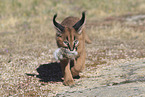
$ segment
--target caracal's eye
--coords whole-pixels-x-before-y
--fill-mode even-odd
[[[76,41],[75,39],[74,44],[76,47],[79,43],[79,41],[77,40]]]
[[[68,47],[69,43],[68,41],[64,41],[64,43],[63,41],[64,45]]]

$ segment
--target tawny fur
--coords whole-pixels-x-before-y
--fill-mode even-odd
[[[58,35],[58,33],[56,33],[56,40],[58,48],[65,47],[65,45],[63,43],[66,39],[67,36],[70,44],[70,48],[73,48],[73,44],[74,38],[75,37],[79,42],[77,49],[78,54],[77,58],[73,60],[69,59],[64,59],[60,60],[62,71],[64,78],[64,83],[65,85],[69,85],[70,86],[75,84],[73,78],[73,77],[78,76],[81,71],[85,68],[85,61],[86,55],[85,42],[87,43],[91,43],[91,41],[88,37],[85,32],[85,28],[84,24],[83,27],[81,29],[81,34],[78,34],[76,30],[73,27],[80,19],[76,17],[68,17],[64,19],[61,24],[64,28],[63,33],[60,34],[62,35]]]

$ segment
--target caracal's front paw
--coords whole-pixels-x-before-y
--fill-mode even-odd
[[[63,84],[64,82],[64,85],[68,86],[72,86],[76,84],[75,83],[74,80],[64,80]]]
[[[75,69],[73,66],[71,69],[71,72],[73,77],[78,76],[79,76],[79,72],[81,71]]]

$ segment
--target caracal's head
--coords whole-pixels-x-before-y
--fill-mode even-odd
[[[64,25],[60,24],[55,20],[57,16],[57,14],[54,15],[53,19],[53,23],[57,31],[56,32],[56,39],[58,47],[66,48],[70,50],[71,51],[77,50],[77,48],[79,44],[79,41],[82,39],[80,39],[82,34],[83,28],[84,23],[85,25],[85,12],[82,13],[82,18],[73,25],[72,26],[68,26],[66,25],[70,22],[68,20],[68,23],[66,18],[66,24]],[[72,20],[73,21],[75,18],[72,19]]]

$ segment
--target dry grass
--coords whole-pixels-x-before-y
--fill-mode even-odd
[[[36,75],[38,74],[36,70],[40,64],[52,62],[51,61],[53,58],[53,53],[56,48],[55,37],[54,39],[55,31],[52,22],[52,18],[55,13],[58,13],[58,20],[60,21],[64,18],[69,15],[80,16],[82,11],[87,10],[87,32],[93,41],[92,45],[87,45],[87,66],[94,66],[104,64],[108,64],[109,60],[129,59],[134,58],[145,58],[145,34],[143,30],[141,30],[139,26],[135,27],[129,24],[125,21],[113,20],[109,19],[109,22],[104,19],[104,18],[113,16],[118,17],[127,14],[139,14],[144,12],[145,6],[145,0],[138,0],[134,1],[130,0],[84,0],[78,0],[74,2],[73,0],[32,0],[28,2],[27,0],[0,0],[0,88],[0,96],[47,96],[51,96],[56,93],[53,89],[54,89],[53,84],[40,82],[38,76],[28,76],[24,73],[28,73]],[[126,18],[125,16],[120,18]]]

